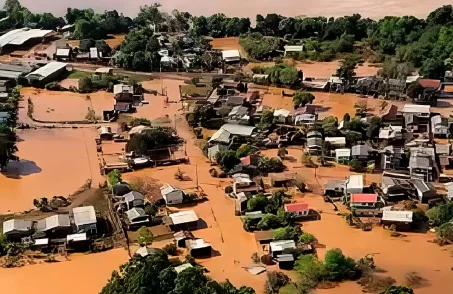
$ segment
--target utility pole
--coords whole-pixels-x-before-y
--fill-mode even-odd
[[[196,171],[196,186],[197,192],[199,190],[199,186],[198,175],[198,165],[197,164],[195,165]]]

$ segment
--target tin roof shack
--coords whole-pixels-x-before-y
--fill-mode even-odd
[[[189,254],[194,257],[196,258],[203,257],[211,257],[212,253],[212,247],[210,243],[206,243],[204,239],[197,239],[195,240],[186,240],[186,248],[188,248]]]
[[[273,112],[274,121],[275,123],[280,124],[288,124],[291,122],[292,118],[289,111],[285,109],[278,109]]]
[[[149,215],[146,214],[143,208],[137,207],[135,207],[125,212],[127,218],[126,222],[129,230],[135,229],[140,227],[149,224]]]
[[[276,259],[278,263],[279,268],[281,269],[288,270],[292,270],[294,266],[295,260],[293,255],[291,254],[283,254],[281,255],[277,255],[277,257]]]
[[[193,210],[189,210],[187,211],[183,211],[175,213],[169,214],[170,223],[169,224],[171,228],[175,231],[180,230],[193,230],[197,229],[198,225],[199,218]]]
[[[428,203],[428,201],[437,197],[436,189],[435,188],[431,183],[427,183],[424,181],[420,179],[411,179],[410,181],[413,185],[416,191],[416,194],[420,203]]]
[[[279,255],[282,255],[284,249],[296,249],[296,245],[294,241],[295,240],[278,240],[280,241],[276,241],[270,242],[270,251],[272,254],[273,258],[275,258]]]
[[[295,185],[297,173],[293,172],[283,172],[281,173],[269,173],[268,176],[271,180],[271,183],[273,187],[284,187],[286,188]]]
[[[406,86],[406,82],[405,80],[393,79],[384,79],[383,83],[385,94],[386,97],[397,98],[398,98],[404,95],[405,90]]]
[[[349,163],[351,156],[351,149],[347,148],[343,148],[345,149],[335,149],[335,155],[336,161],[337,163],[346,165]]]
[[[376,216],[380,213],[379,209],[383,207],[384,202],[380,202],[378,194],[351,194],[351,199],[350,197],[349,205],[353,214],[357,216]]]
[[[242,124],[247,125],[249,122],[250,118],[249,114],[249,110],[247,107],[243,106],[235,106],[229,113],[227,117],[227,122],[229,123],[238,124]]]
[[[6,235],[9,240],[17,241],[24,237],[30,236],[32,233],[33,226],[33,222],[31,221],[22,220],[18,219],[13,219],[3,222],[3,234]]]
[[[309,205],[305,203],[299,202],[300,203],[295,203],[285,204],[284,207],[285,212],[289,212],[293,214],[294,218],[300,218],[307,217],[309,214],[310,210]]]
[[[186,245],[185,241],[194,239],[194,238],[193,234],[189,231],[181,231],[174,233],[174,235],[173,236],[175,240],[177,246],[181,248],[185,248],[186,246]]]
[[[58,215],[54,215],[38,221],[37,226],[37,231],[46,233],[46,237],[65,237],[72,232],[69,215],[65,214],[60,214]]]
[[[286,57],[289,52],[291,56],[291,53],[299,52],[303,52],[304,50],[304,45],[285,45],[284,48],[284,56]]]
[[[54,80],[66,72],[67,63],[57,62],[58,61],[53,61],[34,71],[28,74],[26,77],[28,79],[29,83],[33,85],[40,84],[42,85],[50,82]]]
[[[411,196],[416,195],[416,191],[413,185],[410,181],[410,176],[406,179],[401,178],[397,178],[386,176],[382,176],[382,182],[381,186],[382,188],[383,196],[387,201],[392,202],[396,202],[409,199]]]
[[[434,181],[436,176],[435,169],[435,153],[434,148],[419,148],[415,147],[410,149],[409,169],[411,176],[422,179],[425,181],[430,182]]]
[[[93,206],[85,206],[83,207],[77,207],[73,208],[73,214],[74,222],[76,226],[76,229],[77,233],[97,234],[97,223],[96,214],[95,210]]]
[[[20,65],[4,64],[0,64],[0,78],[3,80],[10,80],[15,81],[15,84],[21,78],[25,77],[25,75],[26,75],[32,71],[31,67],[27,65]]]
[[[449,135],[449,130],[448,119],[440,115],[436,115],[432,117],[431,118],[431,130],[434,137],[445,138]]]
[[[427,79],[419,79],[418,82],[423,88],[423,91],[418,97],[414,98],[414,102],[420,104],[425,104],[433,106],[436,106],[438,98],[441,93],[441,81],[439,80]]]
[[[107,126],[101,126],[99,130],[99,136],[101,140],[107,140],[105,141],[111,140],[113,139],[113,135],[111,127]]]
[[[405,120],[405,128],[409,131],[415,133],[420,133],[429,132],[429,120],[431,111],[429,105],[424,105],[406,104],[400,112],[401,112]]]
[[[215,163],[216,161],[216,154],[220,152],[227,151],[228,149],[228,147],[224,145],[218,144],[217,144],[210,147],[208,149],[208,157],[210,161]]]
[[[251,137],[255,133],[256,128],[252,126],[248,126],[233,124],[225,124],[215,133],[214,133],[208,143],[213,143],[226,144],[226,145],[230,144],[234,137],[239,139],[239,140]]]
[[[312,137],[307,139],[306,148],[307,151],[309,155],[317,155],[321,153],[322,151],[323,145],[323,141],[321,138],[317,137]]]
[[[145,203],[145,199],[144,195],[137,191],[131,191],[123,196],[123,201],[125,204],[127,208],[127,210],[129,210],[135,207],[143,207]]]
[[[384,226],[388,226],[395,225],[397,230],[408,230],[411,228],[413,221],[413,212],[411,211],[407,211],[391,210],[391,207],[388,207],[383,209],[383,213],[382,217],[381,222]]]
[[[178,205],[176,204],[181,204],[183,203],[184,195],[185,195],[183,190],[178,187],[168,184],[163,185],[165,186],[160,187],[161,194],[163,199],[164,199],[167,206]]]
[[[349,194],[358,194],[363,193],[364,187],[364,180],[363,175],[359,174],[361,175],[350,175],[348,179],[345,181],[345,185],[346,193]]]
[[[158,254],[156,253],[162,252],[162,250],[158,248],[152,248],[144,246],[139,248],[135,251],[134,255],[144,257],[151,255]]]
[[[256,242],[257,242],[260,244],[266,244],[270,243],[273,239],[273,234],[271,230],[267,230],[269,231],[255,231],[253,232],[255,237]]]
[[[379,133],[379,139],[385,141],[389,142],[398,141],[403,139],[403,127],[401,126],[395,126],[389,125],[391,126],[387,126],[380,128]]]
[[[326,184],[324,186],[324,196],[336,197],[340,197],[344,196],[345,188],[345,181],[343,180],[328,180]]]
[[[252,196],[257,194],[262,191],[262,190],[261,186],[256,183],[257,182],[251,180],[249,175],[247,174],[236,174],[232,176],[233,178],[233,186],[232,184],[233,192],[233,196],[236,196],[243,192],[246,196]]]
[[[113,91],[114,93],[114,97],[117,102],[122,102],[133,103],[134,99],[134,90],[133,86],[129,85],[121,84],[116,84]]]
[[[34,45],[41,43],[48,42],[49,38],[53,36],[53,30],[47,30],[24,28],[12,30],[0,36],[0,43],[1,53],[3,54],[10,51],[16,50],[19,48],[26,49],[30,49]]]
[[[299,113],[301,114],[294,115],[294,125],[297,126],[310,126],[315,124],[318,118],[318,116],[317,114]]]

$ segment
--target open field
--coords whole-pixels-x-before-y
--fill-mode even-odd
[[[19,212],[33,208],[33,199],[42,197],[67,196],[75,191],[83,185],[87,179],[93,178],[93,187],[97,187],[101,179],[96,153],[95,141],[96,129],[86,128],[88,129],[51,129],[29,130],[18,130],[17,134],[20,139],[18,145],[20,162],[10,162],[6,174],[0,174],[0,213]]]

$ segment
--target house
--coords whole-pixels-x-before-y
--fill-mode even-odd
[[[396,140],[402,140],[403,138],[403,127],[401,126],[395,126],[389,125],[391,126],[383,127],[379,130],[379,134],[378,138],[381,140],[389,140],[387,141]]]
[[[225,151],[229,150],[228,149],[228,147],[224,145],[218,144],[217,144],[210,147],[208,149],[208,157],[211,162],[216,162],[216,157],[217,153]]]
[[[186,248],[187,248],[190,255],[196,258],[197,257],[206,257],[211,256],[212,252],[212,247],[210,243],[206,243],[204,239],[196,239],[194,240],[186,240]]]
[[[43,83],[47,83],[52,81],[61,75],[66,72],[67,63],[58,62],[56,61],[52,61],[54,62],[50,62],[42,67],[28,74],[26,77],[31,84],[38,82]]]
[[[345,185],[346,193],[349,194],[358,194],[363,193],[364,185],[364,180],[363,175],[359,174],[361,175],[350,175],[348,179],[345,181]]]
[[[421,179],[411,179],[410,181],[413,185],[415,187],[416,193],[420,202],[422,203],[426,203],[431,199],[436,197],[437,195],[435,187],[430,183],[427,183]]]
[[[185,230],[197,229],[199,219],[195,212],[193,210],[190,210],[186,211],[182,211],[175,213],[169,214],[170,223],[169,224],[172,229],[176,231],[177,230]]]
[[[320,153],[321,153],[323,146],[323,141],[321,138],[317,137],[312,137],[307,139],[306,147],[309,154],[312,155],[316,155]]]
[[[405,120],[405,128],[409,131],[414,133],[418,133],[429,132],[429,119],[431,111],[429,105],[424,105],[406,104],[400,112],[401,112]]]
[[[129,210],[135,207],[140,207],[144,206],[145,202],[145,198],[144,195],[137,191],[131,191],[123,196],[124,201],[127,207],[127,210]]]
[[[255,231],[253,232],[255,237],[256,242],[260,243],[261,244],[266,244],[270,243],[273,239],[273,232],[270,230],[266,230],[268,231]]]
[[[334,148],[344,148],[346,144],[346,138],[344,137],[327,137],[323,140],[326,142],[328,142],[328,145]]]
[[[346,166],[349,162],[351,157],[351,149],[347,148],[343,148],[345,149],[335,149],[335,152],[336,162],[340,164],[345,164]]]
[[[218,143],[229,144],[233,138],[234,137],[242,138],[246,138],[251,137],[254,132],[255,132],[256,128],[252,126],[248,126],[233,124],[225,124],[215,133],[214,133],[209,141],[209,143]]]
[[[298,114],[294,116],[294,124],[297,126],[301,126],[305,125],[308,126],[313,125],[316,123],[317,119],[317,114],[311,114],[301,113],[303,114]]]
[[[295,203],[285,204],[284,207],[285,212],[288,212],[293,214],[295,218],[304,217],[309,215],[309,213],[310,209],[308,204],[301,202],[297,202],[299,203]]]
[[[345,187],[345,181],[337,180],[328,180],[326,184],[324,186],[324,194],[322,195],[333,197],[340,197],[344,195]]]
[[[277,123],[282,124],[286,124],[290,123],[291,118],[290,113],[288,110],[284,109],[276,109],[273,114],[274,118],[274,122]]]
[[[271,180],[271,183],[273,187],[284,187],[293,186],[296,181],[296,178],[297,174],[293,172],[284,172],[280,173],[269,173],[268,176]]]
[[[31,235],[33,227],[33,223],[32,221],[16,219],[13,219],[3,222],[3,229],[2,233],[8,237],[10,239],[18,239]]]
[[[129,229],[133,228],[137,228],[147,224],[149,223],[149,215],[145,213],[144,209],[139,207],[133,207],[133,208],[125,212],[127,219],[127,224]]]
[[[193,234],[189,231],[181,231],[174,233],[174,235],[173,236],[175,240],[177,246],[181,248],[185,248],[185,241],[188,240],[194,239],[194,238]]]
[[[447,137],[447,136],[449,132],[449,128],[448,119],[440,115],[436,115],[432,117],[431,118],[431,131],[435,138],[436,137]]]
[[[183,190],[178,187],[168,184],[163,185],[165,186],[160,187],[161,194],[163,199],[164,199],[167,206],[175,205],[183,203],[184,195],[184,194]]]
[[[277,255],[276,259],[278,263],[278,265],[280,269],[289,270],[293,269],[295,261],[294,256],[291,254],[280,254],[282,255]]]
[[[256,182],[251,180],[249,175],[247,174],[235,174],[232,176],[233,180],[233,186],[232,184],[233,191],[233,195],[237,195],[241,193],[244,193],[245,195],[252,196],[257,194],[262,191],[262,188]]]
[[[369,159],[370,155],[371,152],[376,153],[377,151],[369,145],[367,144],[363,144],[365,145],[358,145],[352,146],[351,156],[353,160],[360,160],[365,161]]]
[[[386,175],[382,177],[382,183],[381,185],[383,194],[385,199],[391,202],[396,202],[409,199],[410,196],[416,195],[416,191],[413,184],[410,181],[410,175],[407,179],[401,178],[395,178]]]
[[[423,92],[417,97],[414,100],[415,103],[426,104],[434,106],[438,105],[437,104],[437,99],[441,92],[441,86],[442,84],[440,80],[426,79],[419,79],[418,82],[423,89]]]
[[[276,241],[270,242],[269,248],[270,246],[270,252],[271,252],[273,257],[275,258],[279,255],[283,254],[283,251],[286,249],[296,249],[296,245],[294,240],[278,240],[280,241]]]
[[[74,221],[76,228],[77,233],[87,233],[96,234],[97,232],[97,223],[96,214],[95,210],[93,206],[86,206],[82,207],[76,207],[72,209]]]
[[[95,74],[100,75],[112,75],[113,73],[113,68],[105,67],[101,67],[103,68],[99,68],[95,70]]]
[[[450,183],[446,183],[445,186],[447,190],[447,197],[450,201],[453,200],[453,182],[448,182]]]
[[[238,62],[242,59],[238,50],[225,50],[223,51],[222,52],[222,58],[225,63],[231,63]]]
[[[307,133],[307,138],[313,138],[315,137],[322,138],[322,134],[320,132],[316,131],[311,131]]]
[[[419,178],[425,181],[430,182],[434,181],[435,173],[434,169],[435,161],[435,153],[434,148],[419,148],[415,147],[410,149],[409,168],[411,176]]]
[[[436,154],[439,158],[439,162],[441,167],[444,168],[450,165],[450,158],[451,148],[451,144],[435,144],[435,150]]]
[[[351,194],[350,200],[349,203],[351,209],[373,209],[377,208],[378,198],[378,194]]]
[[[395,225],[398,230],[400,230],[406,228],[410,228],[410,227],[413,222],[413,211],[409,211],[391,210],[391,207],[388,207],[388,209],[384,208],[382,217],[381,222],[383,225],[392,226],[390,225]]]
[[[40,232],[44,232],[47,234],[57,235],[58,234],[62,234],[65,236],[69,233],[71,232],[71,228],[70,219],[68,214],[57,214],[59,215],[54,215],[38,221],[37,224],[37,231]]]
[[[249,122],[250,118],[249,114],[249,110],[247,107],[238,105],[239,106],[234,106],[233,108],[228,115],[227,118],[228,123],[232,123],[243,124],[247,125]]]
[[[58,61],[65,60],[66,60],[70,61],[72,58],[72,48],[70,47],[57,47],[54,59]]]
[[[134,93],[134,89],[133,86],[129,85],[121,84],[115,84],[114,87],[113,91],[115,99],[118,102],[125,102],[132,103],[134,99],[133,97]]]
[[[384,149],[380,151],[381,159],[380,164],[380,168],[384,170],[393,169],[397,169],[401,167],[401,161],[403,157],[403,155],[405,156],[403,147],[399,147],[390,145],[391,146],[386,146]]]
[[[297,52],[303,52],[304,50],[304,45],[285,45],[284,48],[284,56],[286,57],[288,53]]]

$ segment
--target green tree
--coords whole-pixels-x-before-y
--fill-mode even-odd
[[[182,140],[179,137],[175,135],[173,129],[165,127],[153,127],[139,134],[135,134],[126,144],[126,151],[129,152],[133,151],[137,154],[142,155],[146,154],[148,150],[150,150],[162,148],[177,144]]]
[[[134,121],[133,119],[131,126],[132,124],[132,127],[140,126],[140,125],[144,126],[148,126],[150,127],[152,125],[150,120],[145,118],[134,118]]]
[[[345,123],[350,121],[351,118],[349,113],[345,113],[343,119],[343,120]]]
[[[143,226],[140,228],[139,228],[137,232],[139,236],[137,240],[140,246],[144,246],[151,245],[153,241],[153,235],[152,233],[147,227]]]
[[[236,155],[239,159],[240,158],[247,156],[256,152],[257,150],[254,146],[247,144],[248,145],[243,145],[236,150]]]
[[[404,286],[391,286],[386,290],[380,293],[381,294],[414,294],[414,292],[411,288]]]
[[[295,109],[300,108],[298,107],[303,107],[307,104],[311,104],[314,101],[315,97],[312,93],[305,91],[298,91],[300,90],[296,91],[293,98],[294,108]]]
[[[247,210],[252,212],[255,211],[260,211],[264,212],[266,207],[269,203],[269,201],[267,197],[262,194],[259,194],[254,197],[250,198],[247,203]]]
[[[453,223],[448,222],[441,225],[440,226],[437,233],[439,239],[443,241],[445,241],[445,243],[449,243],[453,242]]]
[[[268,173],[282,172],[285,168],[285,167],[282,161],[278,158],[270,158],[266,156],[263,156],[259,158],[258,163],[258,169],[263,172]]]
[[[292,86],[296,84],[298,80],[298,72],[296,68],[291,67],[287,67],[287,68],[282,69],[280,73],[279,79],[281,83],[287,86]]]
[[[445,63],[444,61],[439,58],[429,58],[424,61],[422,66],[420,70],[420,72],[425,78],[436,79],[443,79],[446,70]]]
[[[357,270],[355,261],[351,258],[344,255],[340,249],[334,248],[326,252],[324,264],[327,273],[328,279],[333,280],[342,281],[340,280],[351,279],[356,274]]]
[[[122,182],[122,176],[120,171],[115,169],[115,170],[112,171],[108,173],[107,177],[109,185],[112,187],[116,184]]]
[[[357,60],[355,58],[351,57],[344,58],[346,59],[341,60],[340,65],[336,72],[336,76],[344,80],[348,81],[352,79],[356,74],[355,72],[355,68],[357,64]]]
[[[310,254],[308,255],[300,255],[298,259],[295,263],[294,267],[298,274],[300,275],[302,284],[310,288],[315,287],[319,281],[325,278],[327,274],[324,264],[316,258],[316,256]]]
[[[236,152],[233,150],[226,150],[228,151],[218,152],[216,155],[216,160],[219,165],[225,170],[229,170],[233,169],[236,165],[240,163],[240,159],[237,156]]]
[[[275,229],[281,227],[282,225],[281,221],[279,217],[273,214],[265,214],[261,220],[257,225],[258,229],[263,230]]]
[[[304,232],[300,237],[299,240],[300,243],[306,244],[310,244],[316,241],[316,237],[312,234]]]
[[[299,227],[285,226],[287,227],[279,228],[272,230],[272,235],[274,240],[291,240],[298,241],[299,237],[301,233],[300,227]]]
[[[435,227],[435,226],[439,226],[443,224],[448,222],[453,219],[453,203],[449,203],[434,207],[430,209],[425,213],[428,218],[429,225]]]

